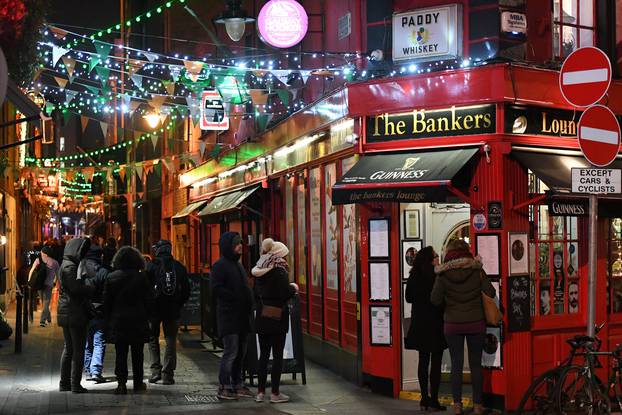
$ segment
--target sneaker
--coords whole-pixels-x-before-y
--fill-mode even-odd
[[[290,397],[282,393],[277,394],[279,395],[271,394],[270,401],[270,403],[281,403],[288,402]]]
[[[45,322],[41,322],[40,325],[40,327],[46,327],[46,323]]]
[[[257,396],[248,388],[243,386],[241,387],[236,389],[236,393],[239,397],[250,398],[254,398]]]
[[[221,387],[218,391],[217,396],[219,399],[224,400],[236,400],[238,399],[238,395],[234,392],[229,389],[225,389]]]
[[[161,381],[162,377],[161,374],[153,374],[149,379],[149,383],[157,383],[160,379]]]
[[[265,394],[260,392],[260,393],[257,394],[255,398],[255,401],[259,403],[263,403],[264,402]]]
[[[97,383],[95,384],[106,383],[106,379],[100,374],[94,374],[96,375],[91,375],[88,379],[87,377],[87,381],[91,381]]]

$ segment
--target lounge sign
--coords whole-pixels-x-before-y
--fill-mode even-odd
[[[415,110],[407,113],[393,114],[385,113],[367,118],[366,139],[367,143],[384,142],[394,140],[416,139],[440,137],[496,133],[496,105],[484,105],[482,106],[454,107],[438,110]]]
[[[577,133],[577,124],[582,112],[565,110],[534,107],[525,107],[510,105],[506,107],[505,116],[505,132],[515,134],[539,135],[565,137],[576,137]]]
[[[455,4],[439,7],[420,9],[393,15],[392,25],[393,31],[393,61],[415,60],[429,60],[439,58],[457,57],[461,52],[461,7]]]

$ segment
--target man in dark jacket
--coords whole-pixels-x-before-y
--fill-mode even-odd
[[[88,327],[84,366],[90,381],[94,381],[102,384],[105,380],[102,375],[104,357],[106,345],[104,335],[103,296],[103,292],[105,281],[108,271],[102,264],[102,258],[103,250],[101,246],[92,244],[85,258],[81,263],[80,272],[87,285],[92,286],[94,291],[92,299],[92,314]]]
[[[81,261],[86,255],[90,246],[90,239],[76,238],[70,240],[66,245],[60,270],[60,281],[59,298],[57,312],[58,325],[63,328],[64,342],[64,347],[61,359],[61,377],[59,387],[60,391],[71,391],[75,393],[84,393],[88,391],[80,385],[83,368],[87,326],[89,320],[90,298],[93,292],[93,288],[87,284],[78,272],[78,268]]]
[[[252,309],[252,294],[248,284],[248,279],[245,271],[239,261],[242,253],[242,241],[240,235],[236,232],[227,232],[222,234],[219,243],[221,258],[213,265],[210,278],[212,291],[217,303],[217,323],[219,337],[223,339],[224,350],[220,365],[219,378],[220,387],[218,393],[218,398],[229,400],[236,399],[240,396],[249,397],[254,397],[250,390],[243,386],[241,374],[247,336],[250,330],[250,321]]]
[[[152,336],[149,344],[152,375],[148,382],[155,383],[162,378],[162,384],[169,385],[174,384],[174,371],[176,367],[176,346],[180,314],[181,309],[190,296],[190,285],[186,268],[172,256],[172,245],[170,241],[162,240],[151,247],[155,256],[154,260],[148,263],[146,270],[152,286],[155,291],[155,312],[151,319]],[[166,345],[164,356],[164,365],[161,364],[159,339],[160,335],[160,324],[163,329]]]

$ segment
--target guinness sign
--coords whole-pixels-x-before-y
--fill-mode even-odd
[[[587,216],[589,211],[588,201],[579,199],[567,200],[560,200],[554,199],[548,201],[548,207],[549,215],[554,216]]]
[[[414,139],[481,134],[490,134],[496,132],[496,105],[485,105],[483,106],[457,107],[453,106],[448,109],[433,110],[417,109],[407,113],[392,114],[386,113],[367,118],[366,139],[367,143],[382,142],[393,140]]]

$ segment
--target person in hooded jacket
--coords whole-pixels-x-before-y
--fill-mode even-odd
[[[102,258],[103,250],[101,246],[92,244],[85,258],[82,262],[80,267],[80,271],[87,284],[93,287],[94,292],[91,300],[92,306],[92,317],[89,322],[85,352],[85,371],[89,376],[88,380],[98,383],[103,383],[106,379],[102,376],[106,342],[104,336],[104,331],[105,325],[103,311],[103,292],[105,281],[109,271],[102,264]]]
[[[164,385],[174,385],[174,371],[176,367],[176,345],[181,309],[190,296],[190,284],[186,267],[172,257],[172,243],[167,240],[161,240],[152,247],[155,258],[147,264],[146,270],[152,286],[155,290],[155,313],[151,318],[151,323],[152,336],[149,343],[152,375],[149,380],[150,383],[155,383],[161,379]],[[166,344],[164,356],[164,365],[161,364],[160,355],[160,325],[162,327]]]
[[[153,311],[154,304],[152,287],[144,270],[145,266],[145,261],[141,253],[135,248],[128,246],[122,246],[111,261],[114,271],[108,274],[104,287],[103,298],[104,317],[106,324],[106,341],[115,344],[116,357],[115,364],[115,373],[118,384],[115,394],[127,394],[128,367],[127,363],[128,353],[131,347],[133,386],[135,392],[146,391],[146,385],[143,381],[144,344],[148,342],[150,337],[149,318]]]
[[[453,240],[448,244],[443,264],[435,267],[435,271],[438,275],[431,293],[431,302],[437,306],[444,306],[444,332],[449,348],[451,363],[451,385],[454,404],[453,409],[456,414],[462,414],[462,380],[464,360],[464,343],[466,338],[473,391],[474,414],[483,414],[483,385],[482,354],[485,340],[486,324],[482,300],[482,293],[492,298],[496,297],[496,292],[485,273],[481,262],[473,257],[468,244],[461,240]]]
[[[441,368],[443,352],[447,347],[443,327],[443,310],[431,303],[430,296],[436,277],[434,267],[439,264],[438,255],[430,245],[422,249],[417,253],[409,275],[405,296],[407,302],[412,303],[411,316],[411,322],[408,333],[405,339],[405,348],[419,351],[418,374],[421,393],[420,406],[422,410],[430,409],[438,411],[447,409],[438,400],[441,377]]]
[[[71,391],[75,393],[84,393],[88,391],[80,384],[83,370],[86,335],[90,309],[90,298],[94,292],[93,287],[89,286],[78,272],[79,264],[85,256],[90,246],[90,240],[85,238],[75,238],[68,241],[64,249],[63,260],[59,271],[60,275],[59,297],[57,311],[57,317],[58,325],[63,328],[64,347],[61,359],[61,375],[59,391]]]
[[[255,326],[256,331],[259,337],[260,353],[258,373],[258,392],[256,398],[257,403],[264,401],[267,378],[267,365],[272,352],[271,390],[270,403],[288,402],[290,397],[280,392],[280,380],[282,369],[284,348],[289,325],[289,308],[287,304],[288,300],[298,292],[297,284],[289,282],[289,268],[286,258],[289,253],[288,248],[282,243],[267,239],[262,244],[262,250],[267,252],[261,256],[257,264],[251,271],[255,278],[254,291],[257,307]],[[274,310],[280,309],[280,315],[268,317],[263,314],[264,307],[274,307]]]
[[[254,397],[251,391],[243,385],[242,372],[242,365],[246,349],[246,342],[250,328],[251,315],[253,306],[252,293],[249,287],[247,274],[239,260],[242,253],[242,241],[238,232],[226,232],[221,235],[219,242],[221,257],[212,267],[210,275],[211,289],[216,301],[218,335],[223,340],[224,350],[219,369],[219,381],[220,385],[217,396],[221,399],[234,400],[240,396],[247,397]]]
[[[113,258],[117,251],[117,242],[113,237],[108,238],[104,247],[103,248],[103,258],[102,260],[103,266],[110,270],[112,269],[111,263]]]

